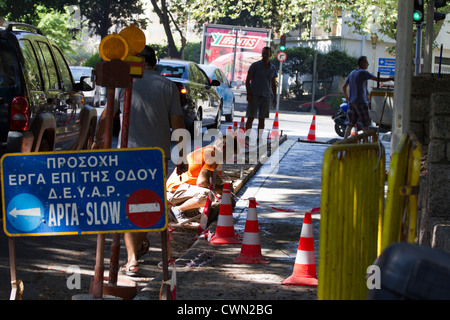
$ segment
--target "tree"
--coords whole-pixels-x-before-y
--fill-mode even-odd
[[[36,8],[37,22],[32,23],[34,24],[43,31],[46,36],[54,41],[63,52],[66,57],[69,57],[77,51],[71,46],[71,41],[77,39],[76,30],[73,26],[69,25],[70,17],[71,14],[67,8],[67,6],[65,12],[60,12],[54,9],[48,9],[43,6],[39,6]]]
[[[286,53],[289,58],[283,65],[283,72],[288,74],[294,78],[295,84],[289,89],[295,96],[301,96],[303,92],[302,84],[299,80],[304,74],[313,74],[314,58],[317,52],[316,70],[318,77],[323,86],[325,83],[327,88],[331,88],[333,83],[333,78],[337,76],[345,77],[357,66],[357,59],[348,55],[344,52],[336,50],[331,51],[325,54],[318,52],[310,47],[298,47],[294,48],[286,49]],[[274,59],[272,62],[276,63]]]
[[[168,53],[170,57],[181,58],[183,49],[186,44],[186,40],[177,22],[171,12],[171,7],[170,9],[166,1],[167,0],[151,0],[155,13],[159,16],[160,22],[163,26],[167,37],[168,43]],[[180,34],[182,41],[181,50],[178,50],[173,37],[171,27],[172,23]],[[175,6],[175,8],[180,8],[182,7]]]
[[[82,17],[85,17],[85,22],[91,34],[96,34],[103,38],[107,36],[111,27],[114,26],[125,26],[132,23],[137,25],[139,27],[144,28],[147,23],[147,18],[138,18],[144,12],[142,4],[140,0],[123,0],[119,1],[103,0],[79,0],[78,3]]]
[[[71,4],[70,1],[56,0],[0,0],[0,16],[9,21],[22,22],[32,24],[36,23],[39,19],[39,12],[38,7],[43,6],[49,9],[53,9],[59,12],[65,12],[65,5]]]
[[[202,0],[189,0],[185,8],[185,14],[197,22],[199,27],[205,23],[213,23],[237,25],[252,27],[271,28],[275,34],[281,34],[289,32],[290,30],[297,29],[303,18],[303,14],[309,14],[309,5],[300,5],[301,0],[294,1],[288,0],[273,0],[269,1],[247,0],[226,0],[215,2],[206,2]]]

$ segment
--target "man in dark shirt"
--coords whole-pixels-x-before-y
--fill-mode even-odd
[[[277,75],[276,67],[271,62],[270,64],[271,51],[270,47],[264,47],[262,51],[262,59],[252,64],[249,69],[246,80],[247,99],[248,103],[246,115],[247,116],[246,131],[252,128],[254,118],[258,115],[259,120],[258,125],[258,137],[260,137],[264,129],[265,118],[269,118],[269,112],[270,104],[276,105]]]

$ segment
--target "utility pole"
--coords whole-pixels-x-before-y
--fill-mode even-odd
[[[434,31],[433,27],[434,23],[434,10],[435,0],[430,0],[427,5],[426,25],[425,30],[424,45],[424,50],[422,72],[425,73],[432,73],[432,59],[433,55],[432,55],[434,36]]]
[[[413,1],[407,0],[398,0],[398,25],[396,43],[396,58],[395,79],[397,80],[394,89],[394,104],[392,124],[392,128],[391,151],[395,149],[403,133],[407,133],[410,127],[410,108],[411,94],[412,76],[411,72],[412,68],[411,64],[412,58],[412,37],[408,36],[413,28],[413,21],[411,18],[413,15]]]

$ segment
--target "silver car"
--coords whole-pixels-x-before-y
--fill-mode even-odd
[[[100,102],[101,87],[95,85],[94,69],[92,67],[74,66],[69,66],[72,73],[75,83],[79,83],[81,77],[92,77],[92,85],[96,87],[91,91],[82,91],[85,98],[85,103],[94,107],[100,107],[101,103]]]

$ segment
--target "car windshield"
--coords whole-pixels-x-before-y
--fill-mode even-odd
[[[4,41],[0,41],[0,86],[11,86],[15,85],[16,80],[15,75],[13,59],[11,52]]]
[[[185,67],[180,65],[159,64],[155,66],[155,71],[159,73],[160,75],[168,77],[178,78],[182,78],[185,71]]]

